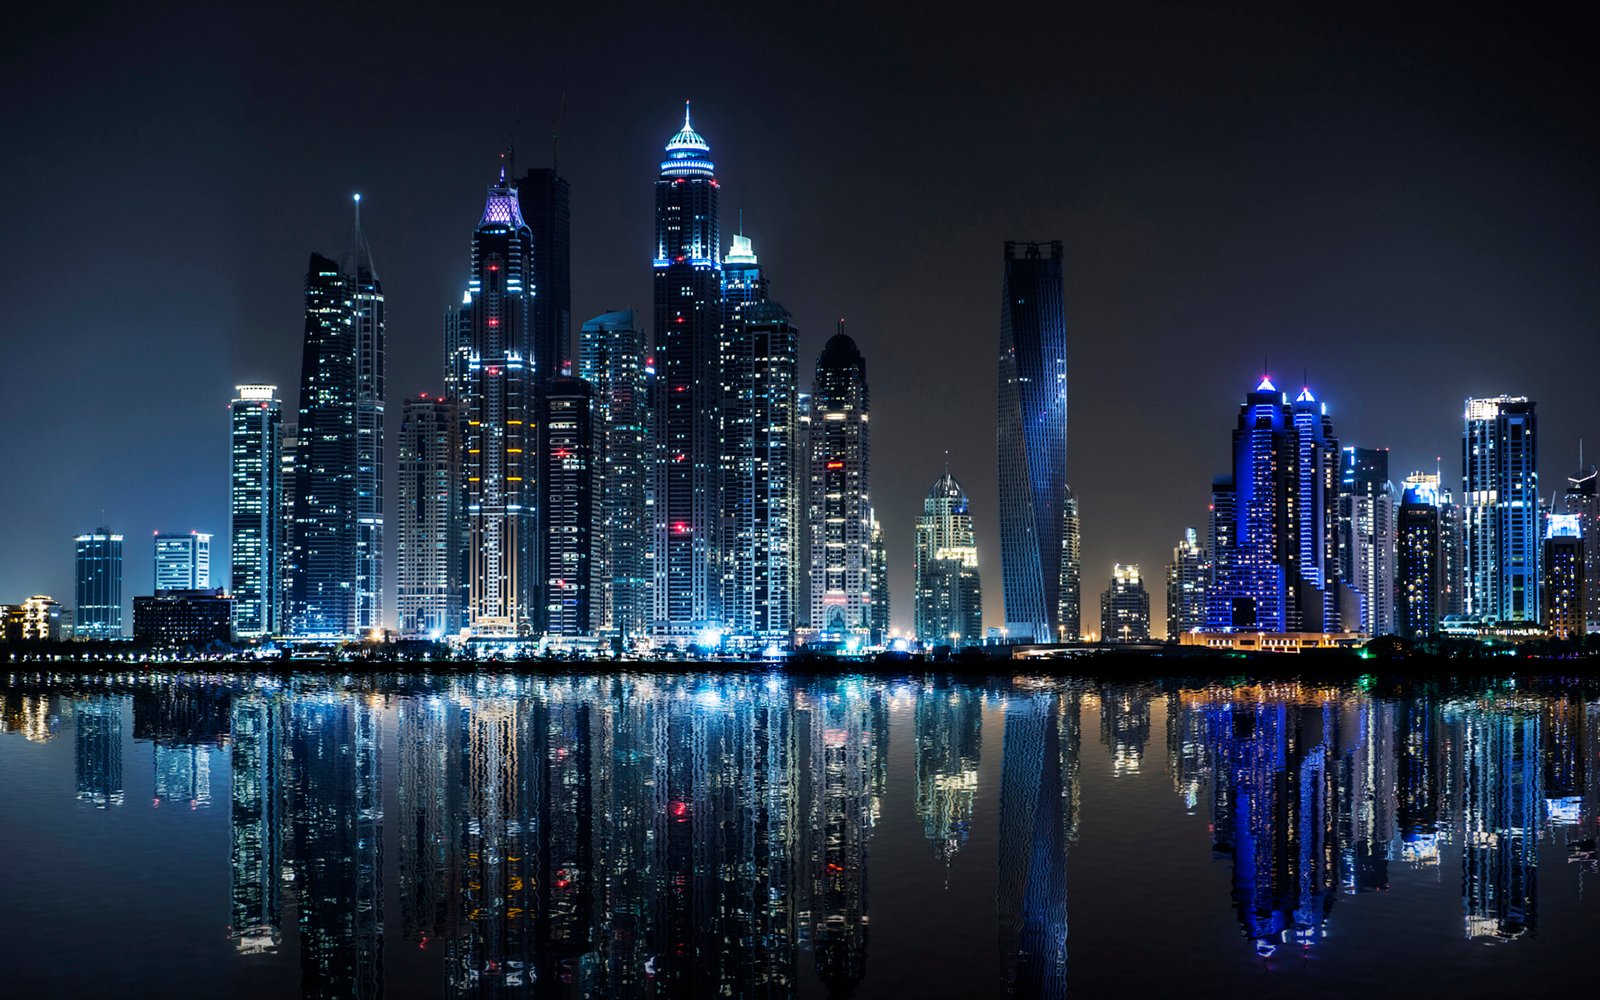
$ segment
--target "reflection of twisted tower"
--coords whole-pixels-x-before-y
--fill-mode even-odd
[[[959,689],[935,687],[919,691],[915,705],[916,753],[916,810],[924,825],[924,834],[937,855],[947,863],[951,862],[967,840],[977,792],[981,745],[982,695]]]
[[[1535,927],[1539,828],[1542,793],[1540,716],[1534,712],[1473,707],[1466,708],[1461,715],[1463,839],[1463,898],[1466,937],[1511,940]]]
[[[455,704],[436,698],[404,701],[398,709],[398,779],[396,793],[401,916],[403,938],[424,948],[434,939],[452,933],[450,875],[456,859],[455,821],[459,786],[450,780],[461,767],[460,743],[460,712]]]
[[[876,776],[881,764],[874,759],[877,754],[875,723],[882,708],[878,693],[862,693],[855,682],[843,682],[837,689],[815,692],[810,737],[810,767],[812,788],[811,859],[813,874],[813,940],[817,974],[834,995],[850,996],[865,974],[867,939],[867,847],[874,816]]]
[[[122,743],[122,697],[106,695],[94,695],[79,701],[75,707],[76,740],[75,760],[77,800],[99,809],[123,804]]]
[[[1007,701],[1001,792],[998,903],[1002,977],[1008,994],[1029,997],[1064,997],[1066,993],[1067,934],[1066,849],[1077,833],[1077,772],[1080,741],[1079,694],[1014,692]]]
[[[284,784],[283,763],[284,707],[275,697],[250,696],[234,699],[230,713],[230,866],[231,910],[230,933],[240,954],[275,952],[280,942],[282,923],[281,875],[284,859]]]
[[[383,930],[382,924],[381,787],[378,767],[379,735],[375,708],[350,700],[317,700],[309,696],[294,701],[289,726],[289,763],[291,859],[296,885],[303,997],[382,996]]]
[[[484,997],[520,995],[528,984],[526,959],[529,949],[530,910],[534,900],[526,827],[521,812],[521,742],[518,729],[519,703],[513,700],[481,698],[462,713],[466,732],[463,822],[459,832],[461,867],[461,923],[458,937],[452,941],[447,969],[450,987],[458,993]]]

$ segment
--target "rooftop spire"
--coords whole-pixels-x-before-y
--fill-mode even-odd
[[[667,159],[661,165],[662,177],[676,177],[696,176],[714,178],[714,165],[709,158],[709,144],[693,128],[690,122],[690,105],[686,99],[683,127],[666,144]]]
[[[342,271],[360,281],[374,281],[376,277],[370,249],[361,224],[360,209],[362,195],[356,192],[353,196],[354,213],[352,233],[341,266]]]

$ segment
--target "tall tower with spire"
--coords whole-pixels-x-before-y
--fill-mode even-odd
[[[463,476],[466,492],[468,625],[476,635],[532,635],[540,625],[538,611],[536,488],[535,368],[531,344],[534,246],[531,230],[523,219],[507,151],[497,180],[489,186],[483,212],[473,234],[470,277],[461,305],[446,315],[446,379],[452,392],[459,392],[465,413]]]
[[[340,268],[350,287],[355,354],[355,486],[356,524],[355,627],[362,633],[386,625],[384,596],[385,344],[384,297],[360,219],[361,194],[354,195],[354,229]]]
[[[654,633],[682,642],[724,628],[721,593],[723,578],[720,467],[722,445],[721,380],[722,273],[717,182],[707,143],[691,126],[687,101],[683,126],[669,141],[655,186],[656,248],[654,259],[654,311],[657,387],[655,399],[654,558]]]

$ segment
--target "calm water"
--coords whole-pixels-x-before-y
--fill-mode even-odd
[[[428,680],[0,678],[0,941],[7,995],[252,996],[1047,996],[1198,992],[1493,994],[1589,982],[1600,916],[1600,875],[1593,839],[1600,816],[1600,702],[1572,693],[1524,694],[1504,684],[1461,695],[1370,696],[1354,688],[995,682],[986,684],[702,675],[545,678],[486,676]]]

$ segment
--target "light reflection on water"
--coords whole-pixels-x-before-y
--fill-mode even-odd
[[[738,675],[519,677],[482,675],[426,679],[13,677],[0,688],[0,886],[7,886],[0,940],[30,943],[12,970],[26,986],[86,994],[114,967],[146,983],[177,963],[189,970],[166,994],[576,996],[1066,995],[1069,990],[1138,989],[1175,973],[1146,963],[1153,952],[1179,956],[1216,991],[1275,972],[1326,992],[1378,984],[1379,964],[1400,955],[1471,987],[1583,961],[1575,942],[1600,927],[1582,883],[1596,874],[1595,828],[1600,815],[1600,702],[1556,687],[1535,695],[1496,685],[1445,695],[1421,685],[1380,697],[1348,687],[933,681]],[[109,966],[75,964],[64,944],[99,919],[112,929],[97,947]]]

